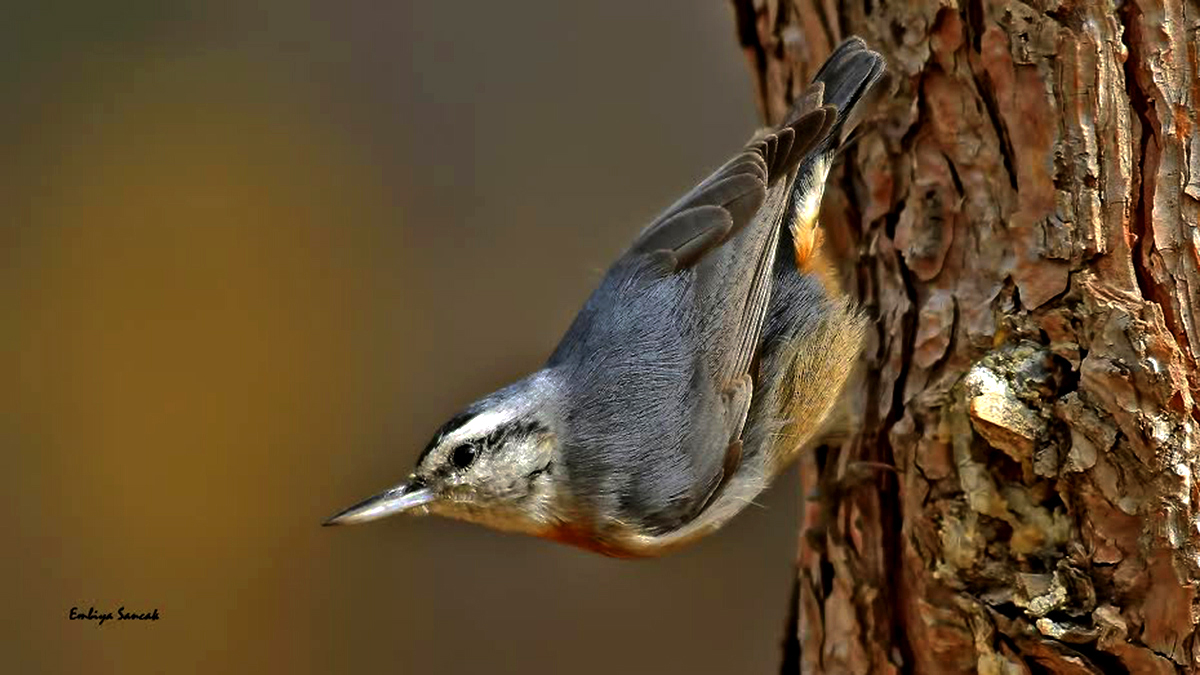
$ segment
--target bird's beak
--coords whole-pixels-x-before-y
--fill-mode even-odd
[[[348,508],[325,521],[323,526],[357,524],[372,521],[415,508],[433,501],[435,495],[419,481],[410,479],[410,481],[394,487],[364,500]]]

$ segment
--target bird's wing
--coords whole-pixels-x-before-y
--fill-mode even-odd
[[[815,105],[802,114],[794,115],[792,121],[778,129],[757,135],[743,149],[663,212],[642,231],[629,248],[610,268],[608,275],[586,303],[548,361],[549,366],[557,365],[582,348],[604,313],[612,310],[612,294],[626,292],[623,275],[634,269],[639,277],[669,276],[695,266],[754,221],[759,215],[769,192],[782,190],[780,179],[792,173],[811,147],[827,135],[837,115],[831,107],[821,107],[819,97]]]
[[[827,133],[836,117],[833,108],[818,106],[795,118],[791,123],[754,139],[741,151],[663,212],[637,237],[625,256],[654,256],[663,264],[662,271],[667,274],[691,266],[739,232],[752,221],[762,205],[770,187],[793,171],[810,147]]]
[[[844,135],[851,130],[860,98],[873,89],[883,70],[883,60],[860,39],[852,37],[837,48],[795,103],[784,129],[796,126],[818,113],[824,115],[818,136],[801,145],[797,156],[788,159],[798,163],[798,169],[787,168],[786,180],[768,184],[765,198],[749,226],[742,233],[729,235],[729,243],[697,263],[697,297],[708,321],[706,350],[712,360],[709,365],[714,381],[721,387],[731,386],[749,371],[760,345],[760,337],[773,284],[772,273],[777,247],[783,234],[781,224],[795,220],[795,208],[807,206],[802,197],[815,189],[818,202],[828,166]],[[797,154],[795,145],[788,155]]]
[[[583,308],[548,362],[553,367],[582,347],[617,295],[635,292],[627,283],[631,273],[643,280],[694,271],[697,310],[705,317],[702,340],[711,380],[720,391],[736,383],[748,371],[756,353],[771,289],[771,272],[780,237],[780,224],[792,200],[790,187],[802,162],[807,166],[830,155],[853,125],[859,98],[871,89],[883,70],[882,58],[857,37],[840,44],[797,100],[786,122],[775,130],[757,135],[738,153],[662,213],[641,232]]]
[[[769,188],[752,225],[717,252],[699,263],[697,271],[698,300],[705,309],[708,366],[714,382],[728,394],[748,380],[755,389],[758,384],[748,377],[761,346],[761,336],[773,288],[776,254],[784,229],[781,224],[796,221],[796,208],[806,208],[810,191],[819,201],[831,159],[847,133],[852,132],[858,100],[873,89],[884,68],[883,58],[854,37],[839,46],[820,69],[813,82],[797,100],[789,119],[799,121],[808,118],[813,110],[832,111],[834,121],[822,127],[821,135],[805,147],[796,172],[786,174],[789,179]],[[725,472],[709,500],[716,498],[731,475],[729,468],[740,462],[740,445],[728,446]],[[727,428],[731,442],[741,437],[742,427]],[[726,419],[738,420],[727,411]]]
[[[664,271],[672,272],[692,265],[734,236],[759,216],[769,191],[780,179],[790,176],[804,158],[836,150],[869,105],[857,105],[861,96],[872,90],[883,69],[882,57],[870,50],[860,38],[851,38],[839,45],[822,66],[812,82],[795,102],[786,122],[771,132],[758,135],[741,151],[663,212],[635,240],[625,256],[652,255],[666,263]]]

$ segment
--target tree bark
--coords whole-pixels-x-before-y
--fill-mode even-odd
[[[861,380],[848,394],[852,433],[837,447],[822,447],[802,458],[803,489],[809,497],[799,551],[793,646],[784,671],[811,673],[1200,673],[1198,471],[1200,467],[1200,369],[1200,134],[1195,132],[1200,101],[1200,5],[1194,0],[1133,0],[1120,6],[1098,0],[1020,2],[1015,0],[915,1],[733,0],[741,42],[750,63],[764,120],[775,123],[833,45],[857,33],[888,58],[891,91],[832,177],[821,212],[828,247],[876,328],[864,353]]]

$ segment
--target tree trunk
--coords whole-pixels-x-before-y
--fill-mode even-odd
[[[1195,0],[1135,0],[1130,3],[969,0],[962,7],[931,1],[733,0],[765,120],[778,121],[814,68],[841,38],[858,33],[888,58],[892,90],[832,178],[821,213],[828,245],[876,328],[863,356],[862,379],[848,394],[852,433],[838,448],[824,447],[801,460],[808,503],[800,546],[793,646],[783,670],[808,673],[1200,673],[1197,472],[1200,468],[1200,369],[1200,135],[1194,132],[1200,100],[1200,7]]]

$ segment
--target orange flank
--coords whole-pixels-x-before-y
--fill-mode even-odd
[[[793,235],[795,262],[798,270],[804,273],[817,272],[820,263],[817,259],[823,242],[823,233],[816,225],[815,221],[810,223],[806,223],[803,231],[799,228],[793,228]]]
[[[800,274],[815,274],[827,290],[834,294],[840,294],[840,285],[833,270],[823,252],[824,233],[818,225],[815,215],[810,219],[801,219],[794,223],[791,229],[793,237],[794,258],[797,270]]]
[[[547,539],[560,543],[581,548],[610,557],[627,559],[645,557],[605,542],[598,538],[592,529],[583,527],[577,524],[567,523],[562,523],[547,530],[543,536]]]

